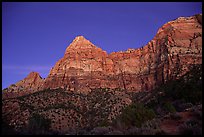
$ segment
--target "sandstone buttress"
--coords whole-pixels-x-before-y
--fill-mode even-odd
[[[62,88],[73,91],[87,93],[93,88],[120,88],[130,92],[149,91],[171,79],[176,79],[185,74],[189,69],[192,64],[202,64],[202,14],[189,17],[180,17],[173,21],[168,22],[160,28],[154,38],[143,47],[136,49],[131,49],[121,52],[115,52],[108,54],[100,48],[96,46],[88,40],[82,36],[77,36],[67,48],[63,56],[55,65],[51,70],[47,78],[43,79],[38,74],[33,72],[25,79],[8,87],[6,92],[32,92],[48,88]]]

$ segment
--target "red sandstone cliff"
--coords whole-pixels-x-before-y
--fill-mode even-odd
[[[202,14],[201,14],[190,17],[181,17],[173,21],[171,21],[163,25],[158,31],[154,38],[148,44],[141,48],[137,49],[132,49],[122,52],[114,52],[108,55],[107,53],[93,44],[88,40],[82,36],[77,36],[67,48],[65,52],[64,57],[59,60],[51,70],[47,78],[43,81],[39,75],[30,75],[27,77],[31,77],[17,83],[14,91],[18,92],[25,91],[35,91],[48,88],[56,88],[60,87],[69,90],[84,92],[90,91],[91,88],[107,87],[110,88],[121,88],[127,91],[132,91],[136,92],[141,91],[148,91],[169,80],[178,78],[188,71],[189,65],[194,64],[202,64]],[[13,89],[11,85],[7,92]]]

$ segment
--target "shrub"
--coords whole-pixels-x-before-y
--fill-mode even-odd
[[[107,119],[105,119],[99,123],[99,126],[102,127],[106,127],[110,124],[109,123]]]
[[[154,119],[146,121],[143,125],[142,123],[142,127],[145,128],[158,129],[161,127],[159,126],[161,122],[161,120],[159,119],[155,119],[154,117]]]
[[[165,102],[167,103],[164,103],[163,108],[168,112],[172,113],[176,112],[176,110],[173,105],[169,102]]]
[[[194,112],[195,117],[200,120],[202,120],[202,111],[196,109]]]
[[[181,120],[182,119],[182,115],[181,117],[178,113],[173,113],[175,114],[171,114],[170,117],[174,120]]]
[[[1,132],[2,130],[1,135],[17,135],[20,133],[16,131],[15,130],[14,126],[9,125],[5,120],[6,119],[2,119],[2,123],[1,124],[2,128]]]
[[[141,127],[142,123],[146,122],[145,121],[153,119],[155,116],[155,114],[153,110],[151,109],[146,108],[143,104],[137,104],[135,103],[133,104],[129,106],[128,106],[122,110],[122,114],[117,117],[113,122],[115,124],[119,123],[123,125],[124,126],[128,127],[132,126]]]
[[[42,134],[49,130],[49,129],[51,125],[51,120],[46,118],[43,116],[36,113],[34,113],[29,119],[29,123],[28,127],[29,131],[33,134]]]
[[[199,125],[199,121],[198,121],[194,119],[189,119],[191,120],[187,120],[186,122],[179,126],[179,131],[181,135],[202,135],[202,127],[203,126]]]
[[[192,65],[189,72],[188,72],[179,79],[178,80],[174,80],[170,81],[161,87],[164,89],[167,98],[178,99],[182,99],[186,101],[186,102],[190,102],[194,104],[198,103],[202,101],[202,65]]]

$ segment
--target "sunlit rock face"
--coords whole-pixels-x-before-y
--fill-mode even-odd
[[[53,88],[60,87],[64,88],[73,89],[79,88],[79,90],[84,89],[90,85],[92,80],[93,81],[98,82],[97,79],[100,81],[101,80],[106,78],[106,75],[113,74],[113,64],[112,60],[108,58],[108,54],[100,48],[97,47],[89,41],[82,36],[77,36],[73,41],[67,48],[65,52],[64,57],[59,60],[51,70],[44,84],[45,88],[49,88],[47,87]]]
[[[17,82],[15,92],[21,85],[23,91],[31,89],[35,91],[41,89],[52,88],[56,88],[60,87],[69,90],[86,93],[92,88],[106,87],[109,88],[122,88],[129,92],[149,91],[169,80],[178,78],[187,72],[192,64],[202,64],[202,14],[189,17],[180,17],[173,21],[168,22],[161,27],[153,39],[140,49],[128,49],[127,51],[115,52],[108,54],[100,48],[96,46],[88,40],[82,36],[77,36],[67,48],[63,56],[50,71],[48,77],[44,80],[39,77],[41,76],[31,75],[31,80],[27,80],[28,82],[24,79],[24,83],[20,82]],[[31,82],[35,77],[37,82]],[[10,92],[11,87],[7,88]]]

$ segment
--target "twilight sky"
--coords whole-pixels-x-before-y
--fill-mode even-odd
[[[77,35],[82,35],[96,45],[109,53],[116,51],[123,51],[129,48],[138,48],[147,44],[154,36],[159,28],[164,24],[181,16],[191,16],[195,14],[202,13],[202,2],[143,2],[94,2],[65,2],[38,2],[2,2],[2,89],[7,87],[11,84],[15,83],[24,78],[32,71],[38,71],[43,78],[47,77],[50,70],[59,59],[63,57],[66,48]]]

